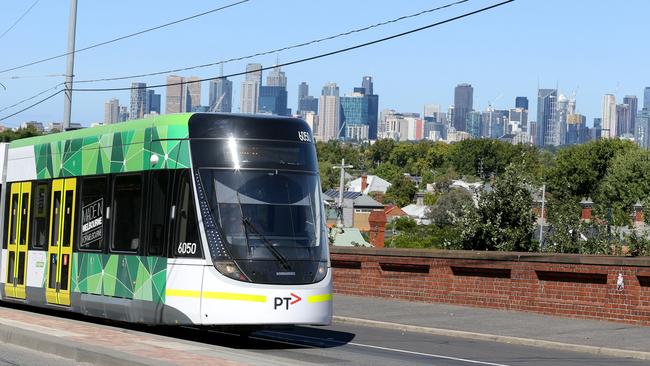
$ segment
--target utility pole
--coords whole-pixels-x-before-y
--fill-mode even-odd
[[[340,169],[339,196],[337,208],[338,212],[337,219],[337,227],[341,228],[343,225],[342,221],[343,203],[344,180],[345,174],[344,172],[345,168],[353,168],[353,165],[346,165],[343,158],[340,166],[334,166],[333,169]]]
[[[64,89],[64,116],[62,126],[62,130],[65,131],[70,128],[72,99],[72,89],[74,73],[74,61],[75,43],[76,27],[77,5],[77,0],[71,0],[69,17],[67,62],[66,73],[66,79]]]
[[[544,183],[542,188],[541,209],[540,218],[541,218],[540,222],[540,226],[539,239],[540,249],[544,250],[543,237],[543,231],[545,219],[544,215],[545,203],[545,183]]]

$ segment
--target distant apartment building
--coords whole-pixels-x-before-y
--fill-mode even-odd
[[[201,83],[199,82],[200,78],[195,76],[187,77],[188,78],[174,75],[167,76],[167,89],[165,113],[181,113],[193,111],[192,109],[201,105]]]
[[[253,114],[258,113],[260,92],[260,88],[262,84],[262,65],[257,63],[252,64],[248,64],[246,68],[246,73],[245,79],[241,85],[241,90],[240,109],[241,113]]]
[[[105,125],[117,123],[120,121],[120,110],[119,101],[117,98],[113,98],[105,102],[104,107],[104,120],[103,122]]]
[[[614,95],[610,94],[603,95],[602,103],[601,126],[601,138],[605,139],[617,137],[617,133],[616,104],[616,100]]]
[[[145,113],[148,113],[147,96],[147,91],[145,83],[132,83],[131,87],[130,108],[130,112],[129,119],[138,119],[143,118]]]
[[[319,108],[320,112],[319,119],[318,135],[317,136],[320,141],[327,141],[339,138],[340,120],[340,102],[339,89],[336,83],[328,83],[323,87],[321,95]]]

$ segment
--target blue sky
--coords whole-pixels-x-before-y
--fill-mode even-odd
[[[528,96],[531,106],[531,117],[536,115],[536,87],[558,87],[566,96],[576,91],[578,111],[586,115],[589,122],[600,115],[602,94],[615,93],[619,102],[627,94],[637,95],[641,105],[643,88],[650,83],[649,52],[646,33],[650,4],[647,0],[606,1],[594,0],[518,0],[506,6],[419,33],[348,53],[284,68],[288,78],[289,106],[295,110],[298,84],[305,80],[310,86],[310,94],[318,96],[324,83],[332,81],[338,84],[343,94],[360,85],[363,74],[374,76],[376,94],[380,94],[380,109],[393,108],[402,111],[421,112],[424,104],[435,103],[445,108],[453,102],[453,89],[458,83],[469,82],[474,86],[474,107],[483,110],[490,101],[497,108],[513,107],[515,95]],[[253,0],[233,8],[119,42],[77,54],[75,61],[76,80],[128,75],[207,63],[310,40],[442,5],[453,1],[330,0],[326,1],[282,0]],[[101,1],[79,0],[76,43],[79,48],[205,11],[234,1]],[[0,39],[0,70],[66,52],[69,2],[41,0],[17,26]],[[258,62],[266,66],[299,58],[337,49],[428,24],[498,2],[483,0],[471,0],[453,8],[317,45],[226,65],[225,74],[243,71],[247,62]],[[31,67],[0,74],[0,81],[7,89],[0,88],[0,109],[64,81],[62,77],[33,77],[65,73],[65,57]],[[76,93],[73,98],[72,120],[85,125],[103,120],[103,103],[116,96],[122,105],[129,105],[129,91],[123,92]],[[63,113],[63,96],[58,96],[3,123],[10,126],[31,120],[46,122],[61,121]],[[0,35],[34,2],[30,0],[8,0],[0,4]],[[93,85],[97,87],[122,87],[135,81],[157,84],[165,82],[163,76]],[[212,77],[218,75],[218,66],[180,73],[186,76]],[[241,77],[235,77],[233,107],[238,108]],[[207,105],[208,86],[205,82],[201,101]],[[20,108],[0,112],[0,119]]]

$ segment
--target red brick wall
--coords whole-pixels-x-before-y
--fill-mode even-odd
[[[516,253],[359,248],[332,248],[331,252],[335,293],[363,296],[391,298],[425,302],[436,302],[510,310],[527,311],[555,315],[650,325],[650,258],[634,258],[618,257]],[[617,290],[616,284],[619,272],[624,276],[625,286],[622,291]]]

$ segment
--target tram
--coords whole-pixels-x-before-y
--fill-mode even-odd
[[[2,249],[0,261],[0,296],[3,301],[60,309],[115,320],[150,324],[237,325],[294,324],[329,325],[332,315],[332,277],[316,154],[310,127],[299,118],[207,113],[186,113],[169,115],[18,140],[0,147],[2,195],[0,199]]]

